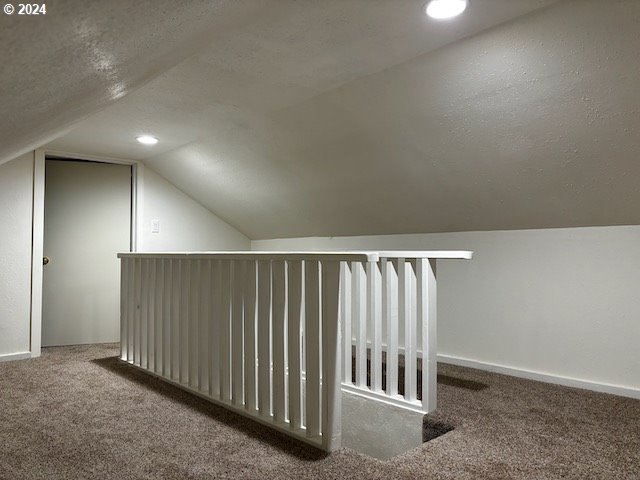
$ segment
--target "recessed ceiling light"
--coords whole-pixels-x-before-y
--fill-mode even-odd
[[[140,143],[146,145],[153,145],[157,144],[159,140],[156,137],[148,135],[141,135],[136,137],[136,140]]]
[[[448,19],[460,15],[467,8],[468,0],[431,0],[427,3],[425,11],[427,15],[432,18],[440,20],[441,19]]]

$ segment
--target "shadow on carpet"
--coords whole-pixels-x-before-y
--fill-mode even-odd
[[[90,360],[95,364],[148,390],[152,391],[208,417],[214,421],[222,423],[234,429],[242,432],[258,440],[265,442],[278,449],[302,460],[311,461],[321,460],[327,457],[328,453],[288,436],[232,411],[201,398],[142,371],[132,368],[120,361],[118,356]]]
[[[480,391],[489,388],[487,384],[467,379],[441,374],[437,374],[437,383],[463,389],[474,391]]]

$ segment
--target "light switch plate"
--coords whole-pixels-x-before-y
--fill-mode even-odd
[[[152,233],[160,233],[160,221],[157,219],[155,219],[151,221]]]

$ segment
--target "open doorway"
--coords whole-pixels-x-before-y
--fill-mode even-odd
[[[120,268],[116,253],[131,250],[132,190],[132,166],[128,165],[55,158],[46,158],[45,165],[43,288],[42,307],[42,346],[50,346],[115,342],[119,341],[119,319],[120,311],[119,296]]]

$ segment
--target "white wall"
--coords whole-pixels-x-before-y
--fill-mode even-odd
[[[471,359],[470,365],[507,372],[512,368],[520,371],[511,373],[640,397],[640,238],[640,226],[581,228],[430,234],[264,240],[251,242],[254,250],[305,249],[309,250],[364,249],[468,249],[476,252],[472,261],[444,260],[438,262],[438,354],[454,357],[447,360],[462,363]],[[534,374],[549,375],[556,378],[543,377]]]
[[[243,250],[250,250],[250,239],[212,213],[151,169],[145,167],[143,176],[144,199],[141,229],[138,233],[139,244],[137,250],[150,252],[165,251]],[[160,233],[152,233],[152,220],[160,220]]]
[[[5,359],[16,358],[16,354],[24,353],[30,351],[30,302],[32,223],[33,177],[34,154],[31,152],[0,166],[0,360]]]

